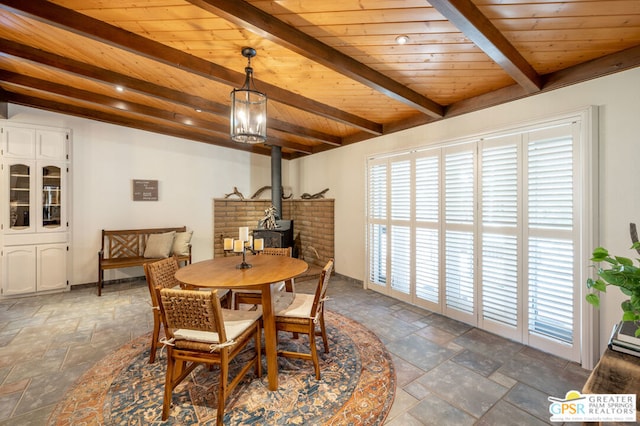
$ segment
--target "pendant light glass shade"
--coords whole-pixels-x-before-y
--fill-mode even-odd
[[[248,64],[245,69],[246,77],[244,85],[239,89],[234,89],[231,93],[230,132],[231,139],[237,142],[253,144],[254,143],[262,143],[266,141],[266,118],[267,96],[263,93],[256,90],[253,81],[253,70],[251,67],[251,58],[255,56],[257,52],[252,48],[246,47],[242,49],[242,55],[248,58]]]

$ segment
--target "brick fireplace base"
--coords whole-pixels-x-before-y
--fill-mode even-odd
[[[300,280],[307,276],[316,277],[329,259],[334,257],[334,199],[295,199],[282,201],[282,218],[294,220],[294,240],[299,249],[299,257],[305,260],[309,265],[309,270]],[[271,204],[271,200],[213,199],[213,251],[215,257],[224,256],[223,243],[224,238],[238,238],[238,227],[248,226],[250,230],[257,228],[259,222],[264,216],[264,212]]]

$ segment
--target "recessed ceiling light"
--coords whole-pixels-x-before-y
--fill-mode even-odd
[[[396,43],[402,45],[408,43],[409,40],[409,36],[405,35],[400,35],[395,38]]]
[[[117,86],[115,87],[116,91],[120,92],[124,92],[124,87],[120,86]]]
[[[195,109],[195,111],[199,113],[203,111],[200,109]]]

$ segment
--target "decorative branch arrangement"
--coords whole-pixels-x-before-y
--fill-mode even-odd
[[[264,186],[259,189],[252,195],[251,199],[257,199],[262,193],[263,192],[267,190],[271,190],[272,186]],[[292,198],[293,194],[294,193],[289,194],[288,196],[284,194],[284,189],[285,188],[281,187],[282,193],[281,199],[287,199]]]
[[[301,196],[302,199],[320,199],[325,198],[324,194],[330,190],[327,188],[315,194],[303,193]],[[232,193],[225,194],[225,199],[234,196],[238,197],[241,201],[245,199],[244,195],[234,186]],[[271,190],[272,186],[263,186],[254,193],[251,197],[251,199],[257,199],[263,192],[267,190]],[[293,197],[293,192],[288,195],[284,195],[284,189],[282,189],[282,199],[289,199]]]
[[[303,193],[301,196],[302,199],[317,199],[324,198],[324,195],[327,191],[328,193],[329,188],[327,188],[315,194]]]
[[[232,196],[238,196],[242,201],[244,198],[244,197],[242,193],[238,191],[237,187],[232,188],[234,189],[232,193],[225,194],[225,198],[229,198]]]

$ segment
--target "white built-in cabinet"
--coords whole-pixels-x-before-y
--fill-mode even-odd
[[[71,133],[69,129],[52,128],[34,125],[8,123],[1,123],[1,150],[0,229],[0,242],[2,247],[0,272],[1,284],[1,296],[12,296],[40,292],[65,290],[69,289],[70,251],[69,202],[70,198],[69,181]]]

